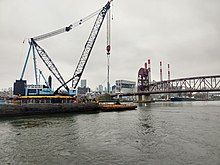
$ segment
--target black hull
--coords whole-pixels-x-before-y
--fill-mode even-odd
[[[84,113],[99,112],[100,110],[100,108],[98,104],[96,103],[73,103],[71,104],[21,104],[23,105],[15,104],[4,104],[0,105],[0,117],[22,116],[33,115],[51,114],[62,113]]]
[[[174,97],[169,99],[171,100],[169,101],[175,101],[173,102],[178,101],[194,101],[196,100],[192,98],[188,98],[178,97]]]

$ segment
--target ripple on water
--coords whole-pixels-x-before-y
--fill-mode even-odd
[[[74,114],[27,117],[22,117],[5,120],[0,121],[0,162],[15,164],[97,164],[219,164],[220,160],[220,129],[220,110],[220,106],[219,102],[205,103],[201,102],[189,103],[153,103],[149,105],[141,106],[135,111],[114,112],[94,114]]]

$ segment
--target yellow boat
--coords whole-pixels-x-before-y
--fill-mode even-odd
[[[112,111],[119,111],[132,110],[136,110],[137,106],[135,105],[121,104],[100,104],[101,111],[109,112]]]

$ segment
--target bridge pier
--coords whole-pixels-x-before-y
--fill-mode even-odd
[[[150,95],[144,95],[144,102],[151,102],[151,98]]]
[[[142,95],[138,95],[138,102],[142,102]]]
[[[143,101],[143,103],[147,102],[151,102],[151,98],[149,94],[145,95],[138,95],[138,102],[142,103]]]

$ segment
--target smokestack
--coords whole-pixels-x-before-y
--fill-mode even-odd
[[[162,74],[162,61],[160,61],[160,81],[163,81]]]
[[[145,69],[147,69],[147,61],[145,64]]]
[[[151,63],[149,58],[148,60],[148,71],[149,83],[151,82]]]
[[[170,80],[170,64],[168,64],[168,80]]]

